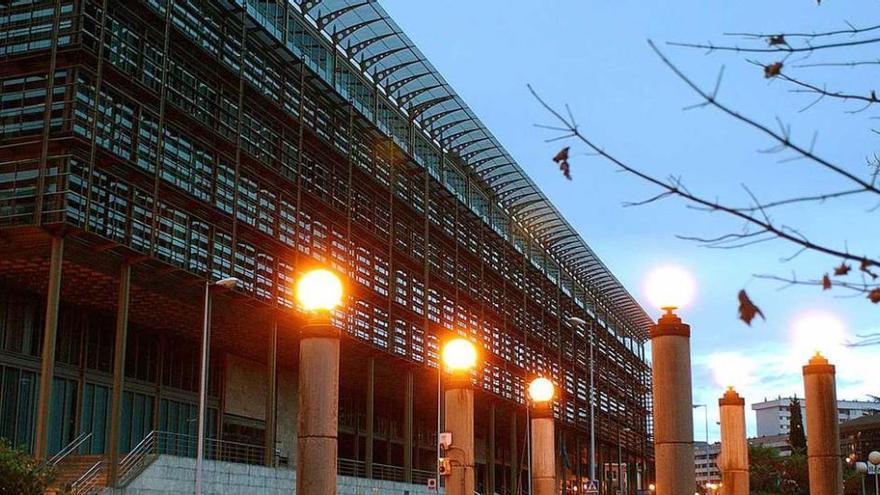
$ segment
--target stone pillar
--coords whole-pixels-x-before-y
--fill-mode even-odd
[[[689,340],[691,328],[669,309],[651,329],[650,335],[652,343],[654,440],[656,461],[656,495],[687,495],[694,492],[695,484],[691,373]]]
[[[843,492],[841,459],[840,452],[838,415],[835,378],[835,368],[818,351],[803,368],[806,408],[807,452],[811,495],[838,495]]]
[[[744,399],[737,394],[733,387],[729,387],[725,393],[719,400],[721,431],[721,451],[718,463],[722,473],[723,490],[725,495],[749,495],[749,466],[744,407],[745,403]]]
[[[338,395],[339,385],[340,331],[331,324],[328,314],[314,315],[301,331],[300,352],[298,408],[299,423],[298,427],[296,493],[300,495],[335,495],[337,478]]]
[[[404,413],[404,452],[403,456],[404,470],[404,475],[406,483],[412,483],[413,475],[413,434],[414,390],[414,378],[412,368],[407,368],[406,373],[405,406]]]
[[[366,388],[366,415],[365,454],[365,475],[368,480],[373,478],[374,449],[375,411],[375,356],[370,355],[367,362],[367,368],[366,377],[367,381]]]
[[[59,236],[53,236],[52,240],[46,303],[46,311],[42,349],[42,359],[35,431],[34,455],[38,459],[46,459],[48,450],[48,437],[49,423],[51,416],[51,405],[58,317],[60,300],[64,239]]]
[[[277,349],[278,342],[277,338],[278,328],[278,323],[277,318],[273,315],[269,324],[268,352],[267,357],[267,368],[268,386],[266,402],[265,439],[265,443],[264,462],[266,466],[273,467],[275,463],[276,431],[277,403]]]
[[[108,486],[114,487],[117,482],[119,455],[119,442],[122,401],[124,386],[125,363],[127,340],[131,266],[127,263],[123,263],[120,269],[115,335],[114,364],[110,419],[110,432],[108,450]]]
[[[451,465],[450,474],[446,480],[446,495],[473,495],[475,488],[474,457],[474,393],[470,380],[469,371],[462,371],[449,376],[445,392],[445,406],[444,411],[445,429],[452,434],[452,445],[447,451],[447,456],[450,460]]]
[[[555,495],[556,491],[555,432],[551,402],[537,402],[532,412],[531,422],[531,463],[532,481],[531,494],[536,495]]]

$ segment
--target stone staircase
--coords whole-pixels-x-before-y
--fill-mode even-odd
[[[106,486],[107,478],[107,473],[106,469],[100,469],[89,481],[89,486],[71,486],[98,463],[104,457],[101,455],[69,455],[60,462],[57,467],[56,478],[46,493],[49,494],[61,493],[74,495],[81,494],[97,493],[101,489]],[[89,487],[96,487],[98,490],[90,490]]]

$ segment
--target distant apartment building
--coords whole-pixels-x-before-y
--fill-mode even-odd
[[[721,450],[721,446],[720,442],[709,444],[707,448],[707,442],[694,442],[694,457],[696,481],[698,485],[704,485],[707,483],[717,483],[721,482],[721,471],[717,464],[719,454]]]
[[[756,413],[757,437],[788,435],[790,423],[790,414],[789,410],[790,398],[778,397],[778,399],[752,404],[751,408]],[[880,403],[868,401],[858,401],[840,400],[838,404],[839,423],[875,413],[880,414]],[[799,401],[802,411],[802,417],[806,417],[805,402],[801,397]],[[806,429],[806,421],[803,425]]]

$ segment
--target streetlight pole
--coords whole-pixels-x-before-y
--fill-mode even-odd
[[[706,468],[706,483],[709,483],[710,457],[709,439],[708,430],[708,408],[706,404],[696,404],[692,406],[693,409],[702,408],[704,409],[705,431],[706,445],[705,450]]]
[[[589,405],[590,415],[589,413],[590,429],[590,448],[589,452],[590,464],[590,481],[594,482],[596,478],[595,441],[595,404],[594,381],[594,330],[593,325],[589,325],[588,329],[589,337]],[[586,321],[577,317],[572,317],[568,320],[576,325],[587,327]]]
[[[211,300],[212,288],[233,289],[241,282],[238,278],[230,277],[212,283],[210,277],[205,281],[202,337],[200,359],[200,374],[199,397],[197,425],[197,443],[195,485],[195,495],[201,495],[202,477],[204,454],[206,405],[210,342]]]
[[[307,323],[301,329],[299,376],[299,419],[298,424],[296,493],[300,495],[336,495],[339,376],[340,330],[331,323],[331,311],[341,303],[343,290],[341,280],[333,273],[322,268],[305,274],[297,284],[297,300],[308,315]]]
[[[532,381],[527,390],[533,406],[533,411],[530,416],[529,428],[530,432],[530,477],[531,481],[530,490],[533,495],[552,495],[556,494],[555,428],[552,410],[552,400],[555,392],[552,382],[546,378],[540,377]]]
[[[873,465],[874,469],[875,490],[875,494],[880,494],[880,451],[871,451],[868,457],[868,461]]]

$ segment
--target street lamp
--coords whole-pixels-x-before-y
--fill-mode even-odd
[[[863,462],[855,462],[855,469],[859,476],[861,484],[861,494],[866,495],[865,478],[868,472],[868,467],[867,463]]]
[[[210,338],[211,308],[211,297],[213,290],[233,290],[241,281],[233,276],[214,282],[208,277],[205,282],[203,318],[203,326],[200,359],[200,377],[197,428],[197,443],[195,485],[195,495],[201,495],[202,471],[204,456],[205,428],[205,422]]]
[[[441,354],[442,361],[447,373],[445,396],[445,429],[452,435],[450,444],[444,446],[449,454],[449,462],[448,477],[446,488],[447,495],[472,495],[475,489],[474,466],[474,393],[471,382],[471,370],[476,366],[478,354],[475,345],[467,339],[455,338],[446,343]],[[447,462],[446,459],[440,459],[440,463]]]
[[[649,298],[655,304],[666,312],[650,330],[652,356],[654,436],[656,459],[656,484],[661,494],[689,494],[695,487],[694,453],[693,446],[693,413],[688,408],[692,406],[692,394],[690,352],[690,328],[673,311],[693,299],[695,287],[692,277],[685,271],[676,267],[664,267],[655,270],[649,275],[646,286]]]
[[[555,436],[555,429],[552,411],[552,403],[555,393],[554,385],[548,378],[538,377],[529,384],[528,392],[533,408],[530,421],[531,442],[530,477],[532,481],[531,492],[535,495],[554,495],[556,491]]]
[[[296,299],[307,315],[306,324],[301,328],[299,378],[299,422],[297,460],[296,493],[303,495],[332,495],[336,493],[338,417],[340,330],[332,325],[331,311],[342,303],[343,285],[337,274],[325,269],[315,269],[304,274],[299,280],[296,287]]]
[[[692,405],[693,409],[704,408],[705,431],[706,445],[705,450],[706,468],[706,483],[709,483],[711,481],[709,476],[710,466],[710,450],[709,445],[708,422],[708,408],[706,404],[696,404]]]
[[[875,494],[880,494],[880,452],[876,451],[871,451],[868,457],[868,462],[872,464],[874,468],[875,490]]]
[[[589,416],[590,420],[590,449],[589,453],[590,479],[591,484],[596,480],[595,457],[595,425],[594,374],[594,332],[593,325],[589,325],[588,329],[589,337],[589,404],[590,412]],[[581,318],[575,317],[570,317],[569,320],[572,324],[584,327],[587,327],[587,322]]]

